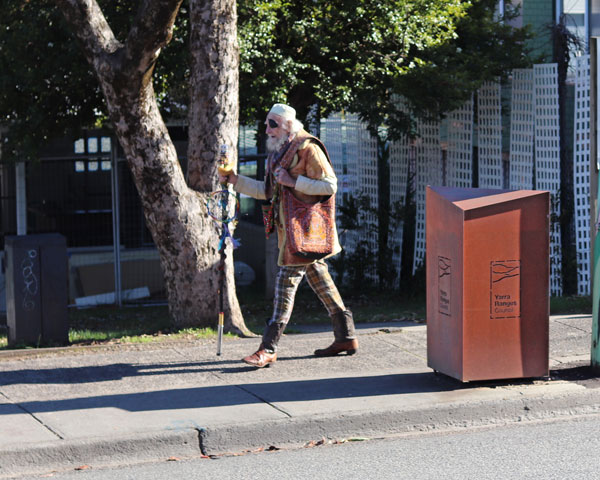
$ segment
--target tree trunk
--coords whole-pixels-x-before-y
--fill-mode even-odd
[[[228,145],[229,159],[236,160],[239,128],[239,53],[237,41],[237,16],[235,0],[190,0],[190,26],[191,70],[188,159],[188,182],[193,189],[206,194],[219,188],[216,169],[220,145]],[[235,288],[232,248],[229,244],[226,249],[224,296],[225,330],[242,331],[246,330]],[[206,231],[213,231],[213,239],[208,238],[206,248],[212,264],[206,266],[207,270],[204,286],[207,292],[213,292],[212,299],[207,298],[207,303],[218,299],[215,282],[218,278],[218,239],[216,235],[221,226],[215,224]]]
[[[377,134],[377,158],[378,180],[378,206],[377,213],[378,221],[377,225],[378,233],[377,272],[378,284],[381,289],[392,288],[393,286],[395,272],[392,260],[392,252],[389,246],[389,235],[391,207],[390,194],[390,177],[389,154],[389,146],[388,141]]]
[[[217,295],[218,275],[215,267],[218,260],[216,227],[210,221],[205,208],[206,192],[196,192],[188,188],[172,142],[158,108],[151,80],[153,68],[161,48],[167,44],[171,37],[172,28],[181,0],[159,1],[148,0],[142,3],[125,43],[120,43],[114,36],[95,0],[57,0],[57,4],[74,30],[88,60],[95,70],[106,100],[109,115],[124,151],[141,200],[147,224],[158,249],[168,294],[170,311],[176,325],[216,326],[218,311]],[[230,331],[243,334],[249,333],[242,320],[237,327],[229,327]],[[228,277],[233,278],[233,268],[227,268]],[[211,177],[216,178],[213,170]]]
[[[577,262],[574,220],[573,214],[574,210],[574,204],[573,155],[568,155],[567,144],[567,120],[566,116],[567,86],[566,82],[570,58],[569,47],[569,32],[565,24],[565,18],[563,14],[559,23],[552,29],[554,60],[557,64],[558,82],[560,171],[561,182],[559,195],[560,199],[560,212],[559,216],[561,243],[561,257],[562,289],[563,295],[577,295]]]

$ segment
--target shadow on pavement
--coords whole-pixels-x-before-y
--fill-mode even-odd
[[[600,373],[592,368],[590,365],[581,365],[560,369],[550,370],[550,376],[552,380],[558,380],[567,381],[583,385],[588,388],[600,388]]]
[[[39,413],[111,407],[133,412],[214,407],[269,402],[305,401],[401,394],[450,391],[466,388],[450,378],[427,373],[404,373],[387,375],[274,382],[227,385],[174,389],[124,394],[114,394],[57,400],[18,402],[21,407],[31,413]]]

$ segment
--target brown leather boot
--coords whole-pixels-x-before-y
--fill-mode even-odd
[[[328,347],[324,349],[318,349],[314,351],[315,356],[323,357],[330,356],[334,356],[346,351],[349,356],[357,353],[358,347],[358,341],[355,336],[355,332],[353,318],[351,311],[347,310],[342,312],[339,312],[331,316],[335,341]]]
[[[259,349],[253,354],[243,358],[242,361],[250,365],[261,368],[269,365],[277,360],[277,352],[276,354],[277,345],[281,337],[286,326],[284,323],[279,323],[273,322],[271,323],[267,323]]]
[[[242,361],[246,363],[255,367],[260,368],[267,366],[276,361],[277,357],[277,353],[275,352],[270,353],[263,349],[259,349],[257,352],[242,359]]]
[[[314,351],[315,356],[322,357],[326,357],[338,355],[340,353],[345,352],[349,355],[357,354],[358,346],[358,339],[353,339],[343,342],[339,342],[335,341],[328,347],[324,349],[318,349]]]

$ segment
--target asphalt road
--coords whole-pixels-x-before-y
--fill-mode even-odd
[[[600,449],[600,416],[589,416],[557,421],[529,423],[433,434],[412,434],[394,438],[374,439],[290,450],[271,451],[210,459],[197,459],[170,461],[110,469],[87,469],[35,477],[39,478],[95,480],[171,479],[176,478],[197,479],[217,479],[221,478],[254,480],[258,478],[329,480],[341,478],[448,479],[522,479],[567,480],[599,478],[598,453]]]

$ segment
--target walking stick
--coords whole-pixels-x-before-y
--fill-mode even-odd
[[[227,183],[221,185],[221,189],[212,193],[207,201],[207,210],[212,219],[222,224],[221,234],[219,241],[219,249],[220,259],[218,267],[219,273],[219,304],[217,348],[217,355],[221,356],[224,324],[224,288],[225,282],[226,240],[229,236],[234,249],[240,245],[239,241],[232,237],[229,230],[229,224],[237,221],[239,210],[239,202],[236,196],[230,192]],[[221,145],[219,164],[218,169],[220,174],[226,176],[232,172],[233,166],[229,164],[228,158],[227,145]],[[230,196],[234,196],[234,202],[230,202]]]

